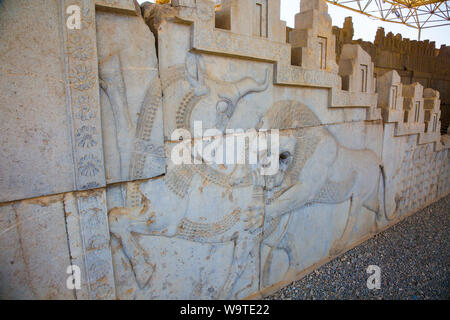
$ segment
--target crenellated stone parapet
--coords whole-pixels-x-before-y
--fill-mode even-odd
[[[194,1],[172,1],[172,7],[177,9],[172,13],[179,23],[187,23],[192,26],[192,50],[204,53],[270,62],[274,64],[274,84],[296,86],[326,88],[331,91],[330,108],[354,107],[361,108],[368,108],[367,119],[374,120],[381,118],[374,102],[376,98],[372,94],[363,92],[356,99],[352,92],[341,91],[341,80],[339,76],[334,52],[335,40],[331,28],[331,19],[328,14],[326,4],[322,1],[316,1],[312,4],[303,5],[297,17],[296,27],[289,33],[289,44],[285,40],[285,23],[280,21],[280,14],[279,9],[269,10],[266,18],[256,13],[262,8],[279,8],[279,1],[275,0],[258,1],[254,0],[237,1],[233,0],[222,2],[220,11],[215,12],[214,3],[207,0],[197,0],[195,11],[193,7]],[[268,30],[258,34],[256,30]],[[257,18],[248,19],[249,15]]]
[[[392,70],[396,70],[400,76],[403,84],[410,84],[417,82],[426,88],[433,88],[439,91],[440,95],[442,114],[442,134],[445,134],[450,122],[450,48],[443,44],[439,49],[435,47],[435,43],[429,40],[419,41],[404,38],[399,34],[395,35],[391,32],[385,33],[384,29],[380,27],[378,29],[373,43],[359,39],[354,41],[353,36],[353,25],[351,17],[347,17],[342,28],[337,27],[333,27],[333,32],[336,38],[336,54],[339,61],[341,55],[342,49],[345,44],[358,44],[370,55],[375,66],[374,71],[377,78]]]
[[[219,7],[216,0],[175,0],[141,4],[131,0],[89,0],[35,1],[32,20],[27,1],[5,0],[0,1],[0,120],[0,299],[225,299],[260,298],[302,276],[450,192],[450,135],[440,135],[441,102],[448,93],[439,86],[425,85],[420,81],[407,81],[397,70],[380,72],[370,50],[362,43],[352,42],[353,27],[347,19],[344,33],[337,33],[338,53],[325,0],[302,0],[293,30],[280,20],[280,0],[222,0]],[[390,42],[378,35],[380,46],[401,54],[395,39]],[[425,46],[418,54],[431,55],[430,46]],[[441,50],[438,57],[448,59],[448,50]]]
[[[395,136],[399,136],[418,135],[418,144],[422,144],[435,143],[436,150],[440,150],[446,146],[441,144],[440,119],[440,105],[439,92],[430,88],[425,89],[418,83],[407,85],[401,84],[400,77],[396,71],[391,71],[386,73],[377,79],[377,91],[379,95],[378,106],[382,111],[383,121],[386,123],[395,123]]]

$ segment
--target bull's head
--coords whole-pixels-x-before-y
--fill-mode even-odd
[[[269,68],[266,72],[265,78],[261,83],[248,76],[235,82],[226,82],[208,77],[201,59],[195,55],[189,55],[186,64],[187,74],[187,78],[194,90],[195,95],[202,98],[197,104],[191,115],[191,119],[202,119],[206,126],[215,128],[222,132],[227,128],[228,124],[234,113],[238,102],[245,96],[250,93],[257,92],[261,92],[267,89],[269,84]]]

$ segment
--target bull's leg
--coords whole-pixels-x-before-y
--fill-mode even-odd
[[[119,54],[116,53],[101,63],[100,62],[99,75],[101,80],[100,84],[107,97],[108,97],[114,119],[116,138],[116,146],[119,152],[118,156],[120,163],[120,173],[122,178],[127,179],[129,176],[129,166],[123,162],[126,157],[126,152],[129,152],[129,148],[125,144],[126,141],[132,141],[135,132],[133,122],[131,118],[130,112],[127,99],[125,82],[123,76]]]
[[[259,257],[259,250],[260,240],[259,236],[249,235],[242,239],[237,238],[235,241],[232,263],[226,280],[218,295],[218,299],[228,299],[230,298],[236,283],[239,280],[247,265],[248,259],[251,252],[255,257]],[[257,259],[258,269],[260,263],[259,259]]]
[[[139,287],[144,288],[150,280],[154,270],[154,266],[149,262],[144,250],[140,246],[137,242],[132,233],[132,220],[141,210],[141,208],[132,208],[128,209],[124,208],[115,208],[109,214],[109,224],[111,233],[121,242],[124,252],[131,264]]]
[[[362,202],[360,198],[352,196],[350,200],[350,205],[349,212],[346,224],[343,232],[340,238],[333,243],[330,249],[329,254],[330,256],[334,256],[340,254],[344,250],[347,243],[352,230],[355,224],[357,216],[360,211],[362,207]]]

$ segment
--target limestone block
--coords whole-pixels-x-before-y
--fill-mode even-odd
[[[65,224],[66,215],[70,215],[70,212],[65,212],[63,196],[59,195],[9,203],[0,205],[0,266],[0,299],[76,299],[75,291],[67,288],[66,281],[69,276],[66,272],[71,263]]]
[[[300,4],[300,10],[303,11],[316,10],[323,11],[327,11],[327,9],[328,9],[325,1],[321,0],[309,0],[305,1],[301,1]]]
[[[378,124],[369,128],[361,124],[344,124],[322,127],[312,127],[283,132],[280,138],[280,154],[288,153],[288,168],[280,171],[277,175],[266,179],[265,206],[265,227],[263,246],[264,250],[261,275],[264,288],[281,281],[286,282],[293,280],[298,273],[316,261],[320,261],[336,254],[346,245],[373,231],[376,219],[379,227],[385,219],[379,209],[369,204],[381,196],[378,186],[381,174],[380,166],[382,126]],[[366,196],[350,205],[350,193],[367,191]],[[270,127],[271,115],[268,111],[266,124]],[[368,206],[372,211],[364,211],[361,206]],[[352,199],[358,199],[358,195],[354,193]],[[349,227],[346,223],[347,219],[352,222]],[[304,232],[299,233],[299,226]],[[323,221],[331,221],[330,225]],[[315,172],[321,172],[320,177]],[[348,159],[345,152],[349,152]],[[355,234],[354,230],[361,232]]]
[[[250,36],[253,34],[253,20],[247,16],[250,14],[255,14],[254,12],[255,0],[224,0],[221,4],[221,9],[216,14],[219,24],[218,26],[222,28],[227,29],[234,33]]]
[[[411,123],[423,123],[424,116],[423,107],[424,109],[423,90],[423,86],[417,82],[410,85],[403,86],[403,91],[404,103],[403,107],[405,112],[404,117],[405,115],[404,122]]]
[[[66,10],[69,4],[65,2],[45,4],[41,2],[36,3],[37,16],[45,17],[38,21],[38,25],[29,26],[30,21],[17,25],[21,15],[27,14],[22,1],[11,1],[3,2],[2,30],[5,64],[8,74],[1,86],[8,98],[1,110],[5,136],[15,136],[16,144],[9,140],[3,143],[0,184],[1,191],[0,202],[63,192],[101,187],[107,183],[152,177],[164,173],[162,113],[160,106],[160,88],[153,36],[146,26],[134,1],[122,1],[96,1],[69,3],[80,7],[81,19],[80,29],[69,29],[64,22],[67,15]],[[13,41],[12,34],[23,34],[25,46]],[[44,95],[37,88],[37,83],[43,83],[48,90]],[[101,102],[99,95],[99,79],[102,85]],[[100,63],[97,58],[97,45],[100,58]],[[106,145],[103,150],[103,139]]]
[[[424,108],[427,109],[431,110],[435,113],[437,113],[440,109],[440,95],[439,91],[431,89],[432,88],[425,88],[423,94],[424,100]]]
[[[74,168],[70,127],[70,122],[67,116],[66,103],[66,92],[64,68],[64,56],[59,15],[60,8],[57,1],[36,1],[33,5],[33,19],[30,20],[29,1],[6,0],[0,4],[0,56],[2,72],[0,79],[0,91],[3,98],[0,104],[0,125],[2,132],[0,159],[0,202],[8,201],[73,190],[75,186]]]
[[[401,164],[401,175],[402,179],[398,206],[400,215],[403,215],[417,210],[433,201],[448,191],[448,186],[443,182],[443,185],[438,187],[440,181],[444,181],[448,181],[448,174],[445,170],[448,159],[445,158],[446,151],[433,152],[433,144],[417,145],[417,141],[411,140],[408,143],[403,160]]]
[[[77,299],[106,300],[116,299],[116,295],[110,244],[110,232],[108,223],[106,189],[93,190],[68,194],[64,194],[64,203],[66,214],[67,236],[67,242],[70,249],[72,263],[80,267],[82,277],[80,290],[77,290]]]
[[[340,77],[326,70],[313,70],[295,66],[285,65],[285,58],[289,59],[285,44],[277,43],[258,37],[246,37],[218,29],[209,30],[195,26],[202,23],[199,16],[184,16],[193,12],[180,7],[178,12],[172,14],[194,22],[194,28],[180,23],[163,14],[159,18],[155,8],[153,18],[147,21],[151,26],[158,22],[158,34],[159,62],[163,93],[164,124],[166,140],[174,140],[171,136],[175,129],[185,128],[193,135],[194,121],[202,121],[203,129],[217,128],[222,131],[226,129],[245,129],[253,128],[264,111],[279,100],[297,100],[308,105],[323,123],[337,123],[341,121],[355,121],[369,119],[379,119],[380,115],[376,111],[376,95],[349,93],[340,90]],[[269,80],[273,78],[277,79],[274,84],[287,83],[302,84],[305,88],[298,90],[294,87],[274,86]],[[245,55],[260,62],[243,61],[235,57]],[[240,87],[241,97],[234,97],[233,87]],[[265,60],[277,61],[275,68]],[[321,88],[331,88],[331,101],[327,91]],[[151,7],[143,14],[150,17]],[[307,124],[296,124],[299,128]],[[355,110],[344,109],[350,106]],[[189,51],[195,47],[195,53]],[[249,114],[258,116],[249,118]],[[219,113],[218,108],[224,109]],[[248,87],[253,83],[253,88]]]
[[[370,55],[366,52],[358,45],[344,44],[339,64],[339,74],[342,78],[342,89],[352,92],[373,93],[375,92],[375,83],[373,75],[374,68],[374,64],[372,63]]]
[[[99,9],[105,11],[114,12],[124,14],[135,15],[139,15],[140,13],[139,14],[140,9],[138,3],[134,0],[95,0],[96,5],[97,9]]]
[[[382,109],[384,122],[395,122],[399,123],[403,122],[403,104],[402,85],[400,77],[396,71],[391,71],[386,73],[380,77],[378,77],[376,82],[377,86],[378,100],[378,107]]]
[[[111,299],[116,298],[114,281],[113,277],[105,194],[104,190],[100,190],[71,193],[14,202],[0,206],[0,245],[2,249],[0,255],[0,298],[5,299]],[[72,275],[72,270],[68,270],[69,266],[74,266],[74,275],[79,273],[80,287],[76,290],[67,287],[68,278]]]
[[[376,198],[380,176],[379,158],[381,154],[381,124],[375,124],[369,128],[363,123],[324,127],[306,106],[294,102],[284,105],[282,114],[275,103],[264,112],[256,128],[267,129],[277,128],[283,123],[292,128],[290,122],[308,121],[309,127],[282,131],[280,138],[280,152],[284,155],[280,163],[280,172],[257,181],[250,177],[250,168],[214,165],[177,165],[169,161],[167,173],[164,177],[137,184],[110,187],[108,191],[108,207],[115,208],[109,211],[110,228],[114,238],[113,251],[118,296],[125,299],[190,297],[201,298],[242,298],[285,278],[290,279],[309,264],[337,253],[360,234],[351,236],[351,228],[344,231],[352,190],[363,192],[365,187],[374,188],[366,192]],[[303,243],[294,229],[284,236],[289,221],[296,226],[311,222],[315,227],[307,232],[307,239],[330,218],[334,222],[324,229],[321,241],[314,242],[314,246],[303,253],[303,247],[282,247]],[[264,238],[260,249],[260,240],[245,232],[245,223],[250,208],[264,206]],[[361,233],[368,232],[373,228],[375,213],[365,212],[357,225]],[[123,188],[136,195],[137,201],[127,207],[121,207],[122,200],[117,196]],[[324,204],[309,212],[306,219],[302,213],[288,219],[289,213],[313,203]],[[289,256],[290,265],[283,254],[284,250],[296,255],[297,260]],[[282,268],[273,268],[281,259],[286,271],[280,275]],[[230,234],[237,238],[234,251],[230,243]],[[169,144],[167,154],[182,142]],[[256,279],[260,277],[266,279],[259,289]],[[258,262],[264,267],[263,273],[257,273]],[[247,242],[246,249],[241,248],[241,238]],[[351,214],[359,215],[360,207]],[[283,240],[282,244],[277,244],[280,235]],[[263,184],[266,192],[258,191]],[[202,277],[197,276],[198,269],[202,271]],[[264,260],[254,261],[259,255]],[[339,239],[341,234],[345,234],[344,240]],[[173,255],[178,259],[174,264]],[[259,254],[252,250],[262,250]],[[196,267],[191,264],[194,259]]]
[[[243,35],[268,38],[273,41],[282,42],[286,42],[286,23],[280,20],[280,0],[225,0],[221,2],[220,8],[216,13],[216,27]]]
[[[290,39],[293,49],[302,48],[301,53],[301,58],[295,59],[301,61],[302,66],[306,68],[317,69],[323,69],[333,73],[337,73],[338,69],[336,62],[335,49],[335,37],[332,32],[331,18],[328,14],[327,6],[324,0],[319,0],[315,1],[302,1],[300,12],[295,17],[295,27],[291,34]]]
[[[163,120],[161,104],[161,88],[158,73],[158,65],[154,37],[145,23],[141,16],[130,16],[98,11],[96,15],[99,68],[99,75],[101,83],[101,93],[102,129],[104,144],[106,179],[108,183],[148,178],[160,175],[165,172],[165,164],[163,148]]]
[[[279,0],[268,0],[267,6],[268,14],[268,38],[274,41],[279,42],[286,43],[286,22],[281,20],[280,19],[280,12],[281,8]]]
[[[386,197],[387,212],[391,212],[393,217],[399,217],[411,213],[432,202],[448,192],[448,169],[447,150],[433,140],[427,141],[428,136],[420,133],[420,140],[416,134],[411,132],[407,135],[399,136],[394,124],[384,124],[383,153],[383,161],[386,178]]]
[[[419,144],[422,144],[435,142],[440,145],[440,133],[441,123],[439,120],[441,115],[440,106],[439,92],[429,88],[425,88],[424,91],[424,119],[425,127],[424,132],[420,134],[419,140]]]

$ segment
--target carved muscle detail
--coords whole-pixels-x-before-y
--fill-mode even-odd
[[[192,166],[192,169],[197,173],[204,179],[213,184],[218,185],[225,188],[230,189],[234,187],[237,188],[242,188],[246,187],[251,186],[252,182],[250,173],[243,177],[239,182],[233,182],[229,175],[220,172],[212,168],[206,164],[201,164]]]
[[[299,177],[306,163],[314,153],[321,139],[316,129],[299,129],[297,136],[297,143],[295,147],[294,155],[294,159],[292,165],[288,168],[286,172],[288,179],[290,179],[291,183],[298,182]]]
[[[160,72],[161,76],[161,84],[163,92],[165,90],[178,81],[186,79],[186,74],[185,65],[183,64],[177,64],[179,65],[174,65],[169,67],[165,69]]]
[[[164,157],[164,153],[158,152],[158,150],[147,150],[151,147],[155,147],[148,144],[150,144],[154,121],[161,102],[160,93],[161,93],[160,82],[157,77],[152,80],[150,84],[142,105],[140,115],[137,123],[135,144],[130,165],[130,177],[133,179],[139,179],[143,178],[143,173],[147,155],[151,151],[157,156],[161,156]]]
[[[349,197],[348,191],[354,184],[356,179],[357,173],[353,172],[351,176],[350,175],[346,181],[336,182],[328,180],[321,190],[319,192],[317,196],[311,202],[331,204],[335,204],[340,203],[346,201]]]
[[[169,170],[164,179],[164,181],[168,188],[179,197],[184,198],[188,191],[193,177],[193,173],[190,167],[184,165],[180,165],[174,167]]]
[[[186,218],[183,219],[178,227],[177,232],[177,237],[182,238],[188,240],[199,242],[207,242],[209,238],[212,238],[223,234],[232,228],[240,219],[241,214],[241,210],[237,209],[223,218],[223,219],[215,223],[202,223],[194,222]]]
[[[322,124],[319,118],[305,105],[299,102],[291,100],[283,100],[276,103],[268,109],[265,115],[265,118],[270,119],[270,127],[273,129],[287,129],[307,127],[314,127],[319,126]]]
[[[190,129],[190,120],[192,112],[196,104],[200,101],[202,97],[196,96],[193,90],[191,90],[185,95],[180,103],[179,107],[176,114],[176,120],[177,128],[182,128],[188,130]]]

